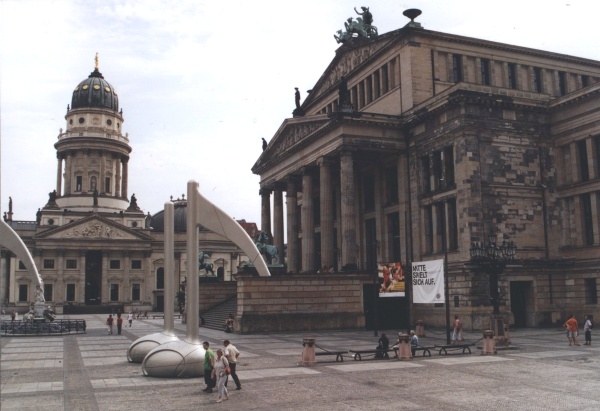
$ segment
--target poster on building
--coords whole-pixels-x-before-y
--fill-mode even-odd
[[[430,261],[418,262],[412,262],[412,285],[413,303],[445,303],[444,286],[444,259]]]
[[[378,264],[378,273],[380,285],[379,292],[379,297],[405,297],[405,279],[403,273],[401,262],[395,262],[393,263],[382,263]]]

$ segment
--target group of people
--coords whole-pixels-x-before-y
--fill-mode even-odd
[[[389,339],[385,333],[382,333],[378,341],[378,346],[376,347],[376,351],[375,358],[384,358],[384,354],[389,350]],[[419,340],[414,330],[410,330],[410,340],[412,356],[415,357],[416,350],[419,346]],[[400,336],[403,333],[399,333],[399,337],[396,343],[393,348],[400,346]]]
[[[106,322],[107,327],[108,335],[113,335],[113,327],[115,323],[115,320],[112,314],[110,314],[107,319]],[[124,321],[122,315],[118,311],[116,321],[117,331],[118,335],[121,335],[122,327]],[[133,322],[134,316],[133,312],[129,312],[127,318],[129,327],[131,327]]]
[[[228,377],[231,376],[235,383],[237,390],[241,390],[242,386],[236,373],[236,366],[240,353],[234,345],[228,340],[223,340],[224,349],[220,348],[216,350],[216,356],[212,350],[208,341],[203,341],[203,348],[205,349],[204,372],[204,378],[206,385],[204,392],[211,393],[216,388],[218,394],[217,403],[224,401],[229,399],[229,394],[227,388]]]
[[[579,332],[579,325],[574,315],[570,315],[566,322],[562,325],[567,331],[567,335],[569,346],[573,345],[580,346],[578,338]],[[593,326],[590,317],[587,315],[585,315],[584,320],[584,333],[585,341],[584,345],[591,345],[591,330]]]

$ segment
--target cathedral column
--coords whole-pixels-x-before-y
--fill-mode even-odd
[[[403,153],[398,156],[397,163],[398,198],[399,204],[399,219],[400,223],[399,230],[401,248],[400,252],[401,258],[404,261],[412,260],[407,239],[410,235],[410,230],[409,226],[411,221],[409,203],[409,178],[407,177],[408,169],[408,159],[407,154]]]
[[[96,184],[96,189],[97,189],[99,193],[104,193],[108,192],[108,187],[105,186],[106,166],[106,159],[105,152],[101,151],[100,154],[100,174],[98,180]]]
[[[313,184],[312,177],[307,169],[305,169],[302,178],[302,199],[301,214],[302,236],[302,266],[301,270],[304,272],[310,271],[315,269],[314,236],[314,211],[312,193],[313,195]]]
[[[62,164],[63,160],[61,156],[57,153],[57,166],[56,185],[56,189],[57,195],[59,198],[62,194],[61,192],[62,190]]]
[[[340,175],[341,197],[341,215],[340,222],[342,238],[341,251],[341,260],[342,268],[347,265],[357,263],[356,231],[355,216],[355,207],[356,191],[354,175],[354,170],[352,152],[341,152],[340,159]]]
[[[121,190],[123,199],[124,198],[128,198],[128,189],[127,191],[128,183],[128,164],[129,158],[127,157],[122,159],[123,172],[122,181],[122,190]]]
[[[64,274],[64,266],[65,266],[64,262],[65,250],[59,249],[57,251],[58,261],[57,272],[57,276],[53,292],[54,296],[53,297],[53,301],[57,303],[60,302],[64,302],[64,282],[63,278]]]
[[[87,192],[91,191],[89,173],[89,156],[90,150],[86,149],[83,150],[84,155],[83,162],[82,186],[81,191],[83,192]]]
[[[270,198],[271,190],[265,188],[261,188],[259,192],[261,196],[261,230],[266,233],[269,237],[270,243],[272,242],[271,221]]]
[[[156,277],[154,277],[154,271],[152,261],[152,253],[149,251],[144,251],[145,267],[142,268],[145,273],[144,278],[144,282],[146,286],[146,295],[144,296],[145,300],[149,302],[153,307],[155,303],[152,298],[153,294],[153,290],[155,290],[156,283],[152,280]]]
[[[123,278],[123,293],[120,299],[123,300],[131,300],[131,293],[128,289],[131,287],[130,280],[130,276],[131,262],[129,249],[123,252],[124,257]]]
[[[298,246],[298,230],[297,207],[297,183],[295,177],[291,176],[288,176],[286,196],[287,228],[287,271],[297,273],[299,270],[297,258]]]
[[[321,259],[320,266],[325,267],[333,266],[334,260],[334,214],[332,197],[333,193],[332,180],[332,165],[330,159],[322,158],[317,161],[320,168],[320,210],[321,248]]]
[[[275,190],[273,200],[274,215],[273,224],[273,244],[277,247],[278,251],[279,262],[283,265],[284,259],[284,230],[283,207],[283,196],[281,190]]]
[[[108,281],[108,277],[109,251],[103,250],[102,253],[102,259],[101,282],[101,302],[106,303],[110,302],[110,285]]]
[[[72,193],[72,155],[68,152],[65,162],[65,187],[64,194],[67,195],[71,195]]]
[[[86,288],[85,274],[86,266],[86,250],[79,250],[79,272],[80,270],[79,276],[79,280],[77,284],[78,286],[76,292],[75,300],[81,303],[85,303],[85,298],[86,298],[85,294]]]
[[[114,192],[114,197],[120,197],[121,191],[121,162],[119,158],[118,157],[115,161],[116,173],[115,177],[115,181],[113,182]]]

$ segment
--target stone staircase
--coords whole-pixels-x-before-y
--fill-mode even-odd
[[[204,328],[219,330],[225,330],[225,322],[230,313],[236,315],[237,309],[237,296],[234,296],[224,302],[201,314],[205,321]]]

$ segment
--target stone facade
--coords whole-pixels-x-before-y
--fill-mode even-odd
[[[286,190],[287,214],[288,270],[297,273],[312,273],[331,264],[337,269],[356,267],[364,272],[374,272],[377,262],[400,261],[408,263],[447,257],[451,313],[460,315],[467,329],[486,328],[491,310],[490,271],[471,261],[470,249],[473,242],[484,242],[492,232],[498,244],[511,239],[518,247],[516,259],[499,274],[500,312],[512,325],[531,326],[561,323],[568,313],[600,315],[596,297],[600,271],[600,124],[600,62],[559,54],[427,30],[417,23],[408,23],[404,28],[369,39],[358,39],[343,44],[302,105],[303,116],[286,119],[252,168],[260,177],[264,224],[283,225],[282,214],[269,215],[266,195]],[[423,304],[410,307],[412,319],[435,325],[444,325],[444,307]],[[342,75],[347,83],[353,108],[349,113],[338,105]]]

